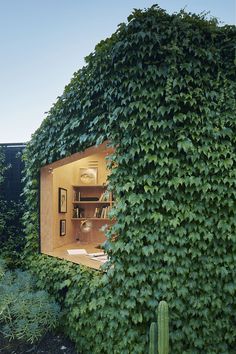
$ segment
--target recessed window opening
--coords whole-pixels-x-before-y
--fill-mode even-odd
[[[106,157],[114,151],[104,143],[97,147],[92,147],[87,149],[81,153],[77,153],[48,165],[41,168],[40,219],[40,244],[42,253],[98,269],[105,260],[102,255],[101,245],[106,239],[104,232],[100,229],[105,225],[110,226],[114,221],[109,219],[108,214],[114,203],[112,193],[108,191],[108,183],[107,181],[109,172],[106,163]]]

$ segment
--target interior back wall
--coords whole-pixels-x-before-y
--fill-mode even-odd
[[[53,243],[52,247],[55,248],[71,243],[75,242],[80,232],[79,227],[79,223],[71,220],[73,216],[73,190],[72,185],[79,185],[79,172],[80,168],[86,168],[90,167],[92,162],[92,166],[97,166],[98,170],[98,177],[97,184],[101,185],[107,181],[108,170],[106,168],[106,161],[105,159],[107,155],[105,151],[104,153],[95,154],[90,156],[66,165],[54,169],[52,174],[53,178],[53,219],[54,223],[53,228]],[[59,196],[58,192],[59,188],[63,188],[67,190],[67,213],[58,213]],[[60,237],[60,220],[66,219],[66,235]]]

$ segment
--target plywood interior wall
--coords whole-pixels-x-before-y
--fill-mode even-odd
[[[42,252],[51,251],[53,250],[53,221],[52,223],[53,217],[53,175],[50,173],[48,168],[41,169],[40,184],[40,246]]]
[[[95,240],[99,242],[104,241],[104,234],[93,228],[93,231],[85,235],[81,235],[80,225],[80,221],[72,221],[73,213],[73,185],[79,185],[79,168],[98,167],[98,179],[97,183],[101,185],[105,183],[107,179],[108,171],[106,167],[106,156],[111,152],[103,148],[102,151],[90,155],[86,157],[59,167],[53,168],[49,165],[42,168],[41,171],[41,251],[45,253],[54,249],[73,242],[75,242],[78,237],[81,241],[90,242],[96,235]],[[59,213],[58,207],[59,201],[59,188],[63,188],[67,190],[67,213]],[[64,220],[66,220],[66,236],[60,236],[60,220]],[[96,228],[102,226],[102,222],[98,221]]]
[[[91,232],[85,235],[81,234],[79,226],[79,221],[71,221],[72,217],[73,207],[72,203],[73,201],[73,186],[79,184],[79,168],[87,168],[95,165],[98,169],[98,184],[102,184],[106,182],[108,172],[106,168],[106,164],[105,160],[106,154],[104,151],[103,153],[95,154],[88,157],[72,163],[65,166],[54,169],[53,176],[53,186],[54,216],[53,248],[59,247],[66,244],[74,241],[78,238],[82,241],[86,241],[90,242],[92,236]],[[58,213],[58,189],[61,188],[67,189],[67,213]],[[61,238],[59,232],[60,219],[66,219],[66,224],[67,228],[66,235]],[[98,241],[103,240],[103,236],[101,232]]]

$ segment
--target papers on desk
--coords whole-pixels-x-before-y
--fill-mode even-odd
[[[94,253],[89,253],[87,254],[91,257],[98,257],[106,255],[103,253],[105,252],[98,252]]]
[[[67,254],[72,255],[87,255],[87,251],[84,249],[70,249],[66,251],[69,253]]]
[[[85,249],[68,249],[67,251],[69,255],[83,255],[87,256],[91,259],[97,261],[101,263],[106,263],[108,259],[108,257],[104,252],[88,253],[87,252]]]
[[[103,255],[105,256],[101,256],[91,257],[92,260],[98,261],[104,264],[105,263],[109,260],[108,259],[107,255]]]
[[[104,255],[104,252],[100,252],[96,253],[92,253],[88,255],[90,256],[92,260],[98,261],[102,263],[106,263],[108,259],[108,257],[105,253]]]

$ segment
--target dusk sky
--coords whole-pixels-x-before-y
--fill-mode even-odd
[[[84,57],[88,55],[99,41],[108,37],[116,31],[118,23],[125,22],[133,8],[146,8],[157,3],[168,12],[172,13],[185,7],[186,11],[199,13],[205,10],[225,24],[236,24],[236,0],[161,0],[157,1],[141,0],[13,0],[0,0],[0,35],[1,49],[0,62],[0,143],[26,142],[30,139],[31,135],[40,125],[45,116],[44,112],[48,111],[59,95],[63,93],[64,87],[70,80],[74,72],[84,65]]]

